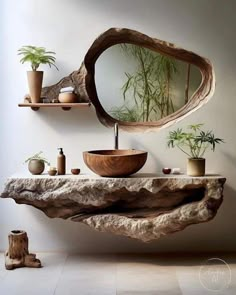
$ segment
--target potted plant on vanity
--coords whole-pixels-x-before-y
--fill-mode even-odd
[[[222,143],[223,139],[215,137],[212,131],[204,131],[200,128],[202,128],[203,124],[196,124],[188,126],[189,132],[185,132],[181,129],[178,128],[177,130],[169,132],[168,143],[168,147],[172,148],[176,147],[178,148],[189,157],[187,164],[187,174],[190,176],[205,176],[205,159],[203,157],[207,149],[210,148],[215,151],[216,144]]]
[[[18,54],[23,56],[20,61],[23,65],[25,62],[29,62],[31,65],[32,71],[28,71],[27,73],[28,83],[31,100],[32,103],[39,103],[40,101],[42,87],[43,75],[43,71],[38,71],[37,69],[39,68],[40,64],[48,64],[50,67],[53,66],[58,70],[58,69],[55,64],[55,62],[56,58],[54,57],[55,53],[56,52],[50,51],[46,51],[45,47],[28,46],[24,46],[18,50]]]
[[[43,151],[41,151],[39,152],[25,160],[25,163],[28,163],[28,168],[31,173],[31,174],[35,175],[39,175],[44,172],[45,166],[45,162],[47,165],[51,165],[50,164],[47,159],[42,156]]]

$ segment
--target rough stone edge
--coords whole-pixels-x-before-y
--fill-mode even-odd
[[[173,184],[176,180],[175,187],[180,189],[186,186],[186,181],[191,184],[202,183],[206,183],[206,190],[205,195],[202,201],[180,206],[172,211],[153,218],[141,219],[132,219],[124,216],[120,216],[113,214],[102,214],[90,216],[87,219],[85,216],[82,222],[99,231],[122,235],[148,242],[159,238],[165,235],[179,231],[192,224],[206,222],[214,218],[223,200],[223,187],[226,180],[225,178],[220,177],[215,179],[210,179],[192,178],[188,179],[168,178],[167,183],[170,179]],[[9,179],[7,183],[4,191],[1,195],[2,198],[13,198],[17,204],[18,201],[17,194],[13,196],[6,192],[14,180],[15,179]],[[76,216],[71,216],[70,219],[77,222]],[[22,198],[20,196],[21,202],[27,204],[27,199],[22,202]],[[70,183],[70,178],[65,181]],[[39,209],[43,211],[42,207],[37,209]],[[125,179],[129,181],[132,179]],[[30,205],[35,206],[32,203]]]
[[[216,189],[212,189],[212,185],[208,185],[205,194],[204,198],[202,201],[184,205],[179,207],[168,213],[163,214],[155,218],[145,220],[141,219],[135,220],[124,216],[120,216],[109,214],[92,216],[83,220],[82,222],[99,231],[104,232],[109,232],[115,234],[121,235],[140,240],[144,242],[151,242],[152,240],[156,240],[166,235],[174,233],[183,230],[190,225],[206,222],[211,220],[215,217],[220,206],[223,200],[223,187],[226,179],[222,179],[222,181],[218,181],[218,185]],[[76,219],[71,218],[75,222]]]

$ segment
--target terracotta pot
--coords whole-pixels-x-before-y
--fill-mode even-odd
[[[75,94],[71,92],[66,92],[64,93],[60,93],[58,97],[59,102],[62,103],[75,103],[77,102],[77,98],[76,94]]]
[[[43,173],[44,169],[45,169],[45,165],[43,161],[37,159],[33,159],[29,161],[28,168],[31,173],[31,174],[35,175],[39,175],[39,174]]]
[[[42,87],[43,75],[43,71],[28,71],[27,74],[29,90],[30,95],[32,104],[33,103],[39,103],[40,101]]]
[[[204,176],[205,174],[205,159],[203,158],[190,158],[188,159],[187,168],[187,175],[192,176]]]

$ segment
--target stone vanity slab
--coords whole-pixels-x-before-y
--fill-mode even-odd
[[[154,174],[137,174],[124,178],[107,178],[94,175],[68,175],[51,177],[47,175],[36,176],[17,174],[9,178],[2,193],[0,198],[13,198],[16,203],[31,205],[41,210],[50,218],[62,218],[84,223],[97,230],[126,236],[148,242],[160,238],[165,235],[179,231],[189,225],[210,221],[215,215],[223,200],[223,187],[226,179],[218,175],[207,175],[203,177],[191,177],[183,175],[170,175],[166,176]]]

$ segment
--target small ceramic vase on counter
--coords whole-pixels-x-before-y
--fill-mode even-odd
[[[45,165],[43,161],[41,160],[35,159],[31,159],[28,164],[28,168],[31,173],[31,174],[35,175],[39,175],[42,174],[45,168]]]

